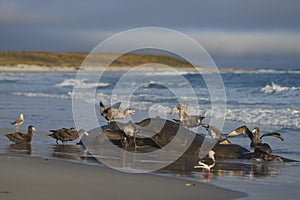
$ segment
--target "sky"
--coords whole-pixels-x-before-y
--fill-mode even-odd
[[[43,51],[66,52],[89,52],[102,41],[117,33],[135,28],[146,27],[163,27],[181,32],[196,40],[205,48],[219,67],[250,68],[261,68],[300,69],[300,1],[296,0],[198,0],[177,1],[171,0],[111,0],[107,1],[95,0],[87,0],[83,1],[75,0],[0,0],[0,51]],[[182,45],[178,42],[178,46]]]

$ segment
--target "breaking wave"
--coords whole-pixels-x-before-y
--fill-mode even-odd
[[[220,71],[222,71],[222,73],[226,73],[243,74],[300,74],[300,70],[287,70],[265,69],[257,69],[253,70],[249,69],[233,69],[229,68],[229,69],[224,68]]]
[[[54,94],[42,93],[26,92],[14,92],[11,94],[19,96],[36,97],[49,98],[51,98],[66,99],[70,99],[72,98],[70,94],[64,95],[66,94]]]
[[[266,94],[279,93],[286,91],[291,91],[300,90],[300,87],[285,87],[278,84],[276,84],[273,82],[272,81],[271,85],[267,85],[260,90]]]
[[[69,87],[86,88],[92,88],[107,87],[111,84],[102,82],[98,83],[90,83],[86,81],[88,80],[84,79],[67,79],[62,82],[58,84],[55,85],[58,87]]]
[[[238,107],[240,108],[227,108],[226,111],[226,120],[236,121],[253,124],[264,125],[289,127],[296,128],[300,128],[300,110],[293,109],[287,108],[276,109],[262,108],[252,109],[254,108],[244,108]],[[204,115],[208,117],[212,116],[211,110],[207,110],[205,114]]]

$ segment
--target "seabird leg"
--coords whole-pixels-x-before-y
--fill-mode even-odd
[[[137,147],[136,142],[136,138],[134,136],[134,139],[135,151]]]
[[[204,179],[205,178],[204,173],[204,168],[202,168],[202,179]]]

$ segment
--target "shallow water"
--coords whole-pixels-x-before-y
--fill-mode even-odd
[[[0,150],[1,154],[42,157],[46,158],[65,159],[75,162],[103,166],[75,142],[71,142],[67,145],[56,144],[54,140],[47,135],[49,129],[58,129],[64,127],[75,127],[72,110],[72,91],[74,85],[86,89],[96,89],[96,99],[90,99],[83,93],[77,96],[80,100],[95,107],[97,118],[100,124],[105,124],[105,120],[98,113],[98,103],[100,99],[109,104],[112,93],[122,74],[118,72],[108,73],[103,76],[99,83],[88,82],[89,80],[75,80],[76,73],[67,72],[56,72],[54,73],[0,73]],[[230,72],[222,74],[226,90],[227,99],[226,122],[222,132],[228,133],[240,126],[245,124],[252,128],[258,125],[263,132],[272,131],[280,132],[286,140],[282,141],[272,138],[264,138],[272,147],[273,153],[291,159],[300,160],[300,150],[299,146],[300,132],[300,74],[296,71],[260,71],[234,73]],[[297,189],[300,185],[300,167],[298,163],[262,163],[246,160],[218,160],[209,179],[206,174],[203,179],[200,170],[186,170],[184,162],[173,166],[176,171],[159,171],[166,175],[206,182],[233,189],[245,191],[250,195],[249,199],[260,199],[264,198],[281,199],[295,199],[299,193]],[[130,97],[130,102],[128,106],[146,114],[132,116],[131,120],[138,121],[146,117],[154,117],[158,115],[171,119],[177,116],[167,114],[178,102],[177,97],[167,88],[174,87],[179,88],[182,92],[182,99],[186,98],[189,103],[188,111],[194,114],[204,114],[210,117],[210,99],[209,92],[201,78],[195,74],[183,74],[193,88],[196,88],[197,99],[191,99],[183,93],[187,87],[186,83],[177,81],[172,73],[154,73],[148,72],[143,74],[151,82],[146,82],[142,87],[138,87]],[[9,124],[17,118],[20,112],[25,114],[25,123],[20,127],[24,132],[29,124],[34,124],[38,131],[34,135],[32,145],[14,145],[3,135],[14,131],[14,127]],[[142,81],[142,76],[125,83],[120,86],[125,91],[127,87],[134,86]],[[239,137],[230,140],[234,143],[240,144],[248,148],[250,143],[247,138]],[[166,85],[159,85],[160,78],[166,80]],[[195,100],[201,105],[199,113],[196,108]],[[118,96],[118,100],[125,101],[127,96]],[[204,129],[198,128],[198,132],[205,133]],[[123,165],[129,168],[128,162]],[[106,159],[114,159],[113,156]],[[188,158],[184,161],[189,162]]]

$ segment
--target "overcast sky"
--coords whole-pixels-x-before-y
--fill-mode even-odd
[[[116,33],[134,28],[151,26],[169,28],[186,34],[193,38],[203,45],[219,67],[288,68],[300,69],[300,0],[253,0],[249,1],[237,0],[191,0],[177,2],[173,0],[111,0],[107,1],[91,0],[80,1],[70,0],[53,0],[49,1],[35,0],[0,0],[0,51],[82,51],[89,52],[100,42]]]

